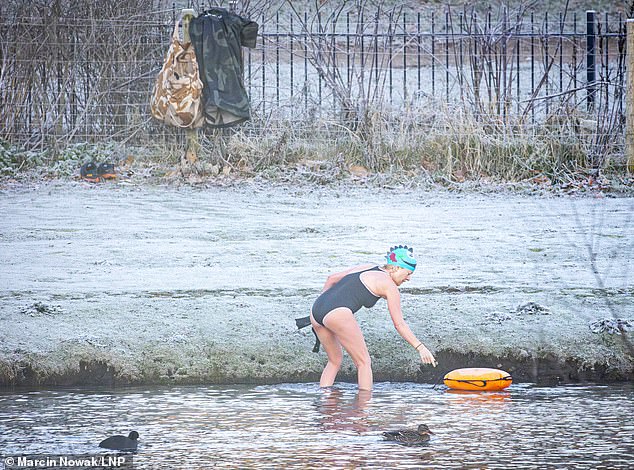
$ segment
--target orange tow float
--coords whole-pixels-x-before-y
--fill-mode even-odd
[[[489,368],[464,368],[451,371],[444,376],[444,382],[447,387],[458,390],[483,391],[496,391],[503,390],[512,384],[512,378],[510,374],[502,370]]]

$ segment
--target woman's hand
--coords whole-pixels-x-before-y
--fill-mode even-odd
[[[437,362],[434,357],[432,353],[421,343],[421,344],[417,349],[420,355],[421,361],[426,364],[430,364],[434,366],[435,367],[437,366]]]

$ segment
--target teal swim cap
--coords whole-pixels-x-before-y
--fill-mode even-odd
[[[413,255],[413,248],[409,248],[406,246],[400,245],[391,248],[388,252],[386,257],[388,265],[393,265],[412,271],[414,271],[416,267],[416,260]]]

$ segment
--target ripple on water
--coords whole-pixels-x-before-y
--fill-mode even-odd
[[[97,446],[101,439],[111,434],[125,434],[134,429],[140,433],[139,451],[135,458],[135,468],[150,469],[165,466],[176,468],[208,468],[212,463],[220,468],[322,467],[427,468],[449,468],[480,467],[493,468],[574,466],[578,468],[631,468],[634,463],[634,427],[632,423],[634,390],[631,385],[542,388],[524,384],[514,385],[506,392],[484,393],[455,393],[423,384],[379,383],[371,395],[357,392],[356,386],[347,383],[324,391],[315,384],[282,384],[266,386],[211,386],[162,388],[129,388],[113,390],[64,390],[6,393],[0,394],[0,446],[6,454],[103,453]],[[386,430],[414,426],[426,422],[434,432],[431,442],[423,447],[404,447],[382,440],[381,433]]]

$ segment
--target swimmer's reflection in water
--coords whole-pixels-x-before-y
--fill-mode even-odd
[[[336,387],[328,387],[323,389],[323,395],[317,403],[317,407],[320,414],[320,424],[324,430],[336,430],[351,431],[361,433],[367,432],[371,428],[368,419],[367,408],[372,396],[372,390],[358,390],[353,399],[344,396],[344,392]]]

